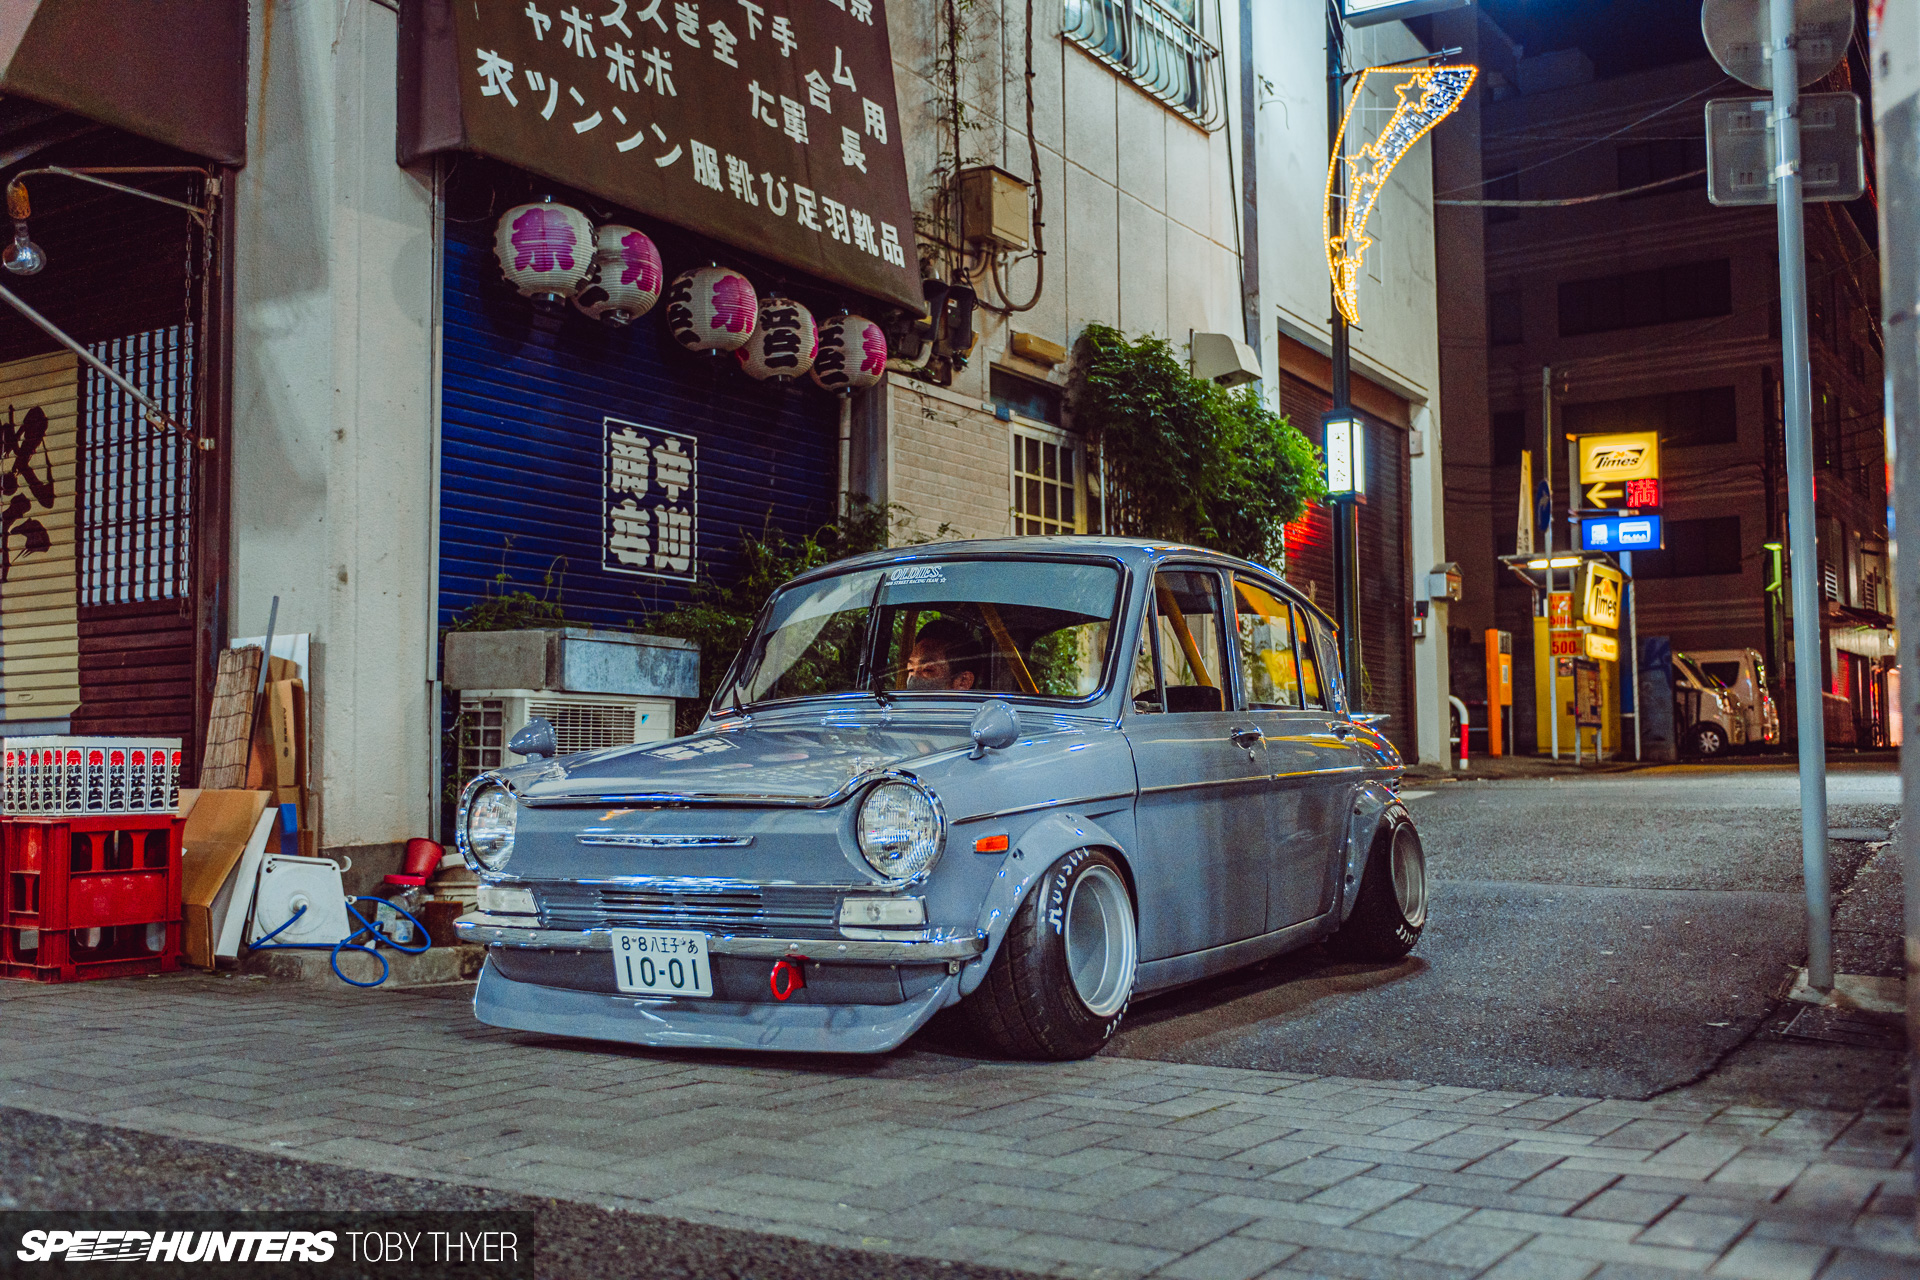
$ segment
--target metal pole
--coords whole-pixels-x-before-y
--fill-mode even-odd
[[[1833,981],[1820,624],[1808,341],[1798,73],[1793,0],[1768,0],[1771,25],[1769,48],[1773,94],[1783,359],[1783,402],[1787,456],[1801,821],[1808,938],[1808,984],[1817,990],[1830,991]]]
[[[1362,656],[1359,609],[1357,504],[1349,499],[1334,503],[1335,587],[1341,633],[1341,651],[1350,709],[1361,710],[1361,672]],[[1344,111],[1343,25],[1337,0],[1327,0],[1328,135],[1330,158],[1342,155],[1341,127]],[[1350,409],[1351,399],[1350,333],[1337,299],[1331,294],[1331,352],[1330,393],[1335,414]],[[1344,174],[1338,166],[1333,166],[1336,182],[1343,184],[1334,197],[1343,199]]]
[[[1632,552],[1622,552],[1620,558],[1621,566],[1626,579],[1626,598],[1629,636],[1630,686],[1633,702],[1634,746],[1634,760],[1639,763],[1642,759],[1642,718],[1639,707],[1637,628],[1637,602],[1632,567]]]
[[[1546,569],[1546,603],[1549,625],[1548,682],[1548,712],[1552,756],[1557,761],[1560,757],[1558,725],[1559,713],[1558,660],[1552,653],[1553,600],[1555,576],[1551,563],[1554,547],[1552,410],[1551,365],[1542,365],[1542,454],[1548,509],[1544,538],[1544,554],[1549,563]]]
[[[1899,530],[1920,529],[1920,341],[1920,238],[1912,230],[1920,221],[1920,92],[1896,98],[1893,87],[1876,82],[1874,103],[1878,140],[1880,239],[1883,275],[1883,305],[1892,516],[1890,532],[1896,537],[1893,567],[1900,661],[1902,737],[1920,733],[1920,612],[1920,555],[1898,553]],[[1909,975],[1920,957],[1920,748],[1909,750],[1903,742],[1900,753],[1902,808],[1899,851],[1905,887],[1904,932]],[[1911,10],[1888,9],[1876,31],[1870,65],[1911,67],[1920,54],[1920,29]],[[1906,985],[1911,1139],[1920,1140],[1920,981],[1910,976]]]

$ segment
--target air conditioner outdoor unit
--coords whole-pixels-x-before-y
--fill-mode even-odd
[[[545,718],[553,725],[560,755],[666,740],[674,735],[675,702],[674,698],[568,693],[526,689],[467,689],[460,692],[458,773],[460,785],[486,770],[523,762],[523,758],[506,750],[506,743],[535,716]]]

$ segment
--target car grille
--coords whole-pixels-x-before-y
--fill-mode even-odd
[[[840,889],[784,885],[642,886],[568,883],[544,885],[535,891],[543,924],[549,928],[581,930],[614,927],[679,929],[753,937],[776,937],[836,934]]]

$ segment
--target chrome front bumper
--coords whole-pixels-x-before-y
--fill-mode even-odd
[[[883,964],[929,964],[972,959],[984,950],[986,940],[977,936],[915,940],[792,939],[746,937],[708,933],[708,950],[712,954],[776,959],[791,956],[818,961]],[[527,919],[473,913],[455,920],[455,931],[463,942],[505,947],[577,951],[612,951],[611,929],[570,930],[550,929],[511,921]]]

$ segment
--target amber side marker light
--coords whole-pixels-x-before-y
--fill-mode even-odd
[[[977,839],[974,847],[977,854],[1005,853],[1010,848],[1010,841],[1007,835],[988,836]]]

